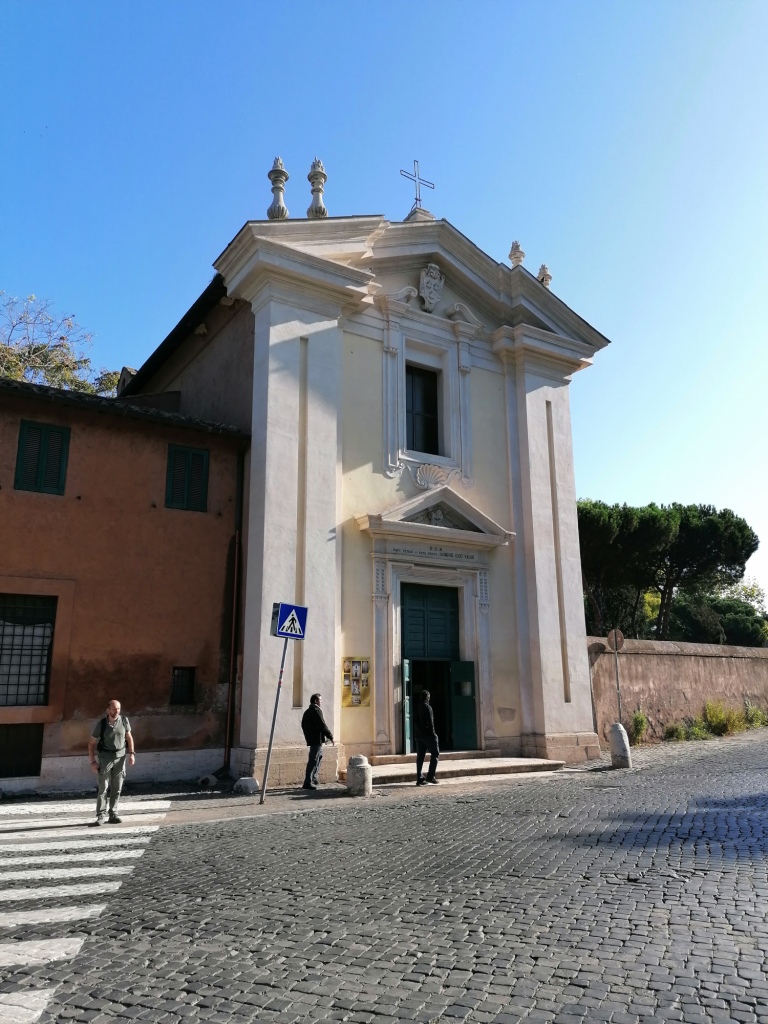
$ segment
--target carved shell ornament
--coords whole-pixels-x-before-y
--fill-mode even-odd
[[[421,489],[428,490],[443,485],[446,481],[447,475],[443,469],[437,466],[428,464],[424,464],[419,466],[416,472],[416,483]]]
[[[437,264],[430,263],[421,271],[419,293],[426,311],[432,313],[441,297],[445,278]]]

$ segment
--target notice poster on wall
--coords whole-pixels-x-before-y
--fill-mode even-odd
[[[348,656],[342,659],[342,707],[370,707],[370,657]]]

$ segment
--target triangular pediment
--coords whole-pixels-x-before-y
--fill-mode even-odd
[[[356,517],[359,527],[375,535],[402,538],[406,536],[437,541],[461,543],[481,547],[493,547],[505,544],[513,534],[490,518],[464,498],[445,485],[378,513],[369,513]]]
[[[312,272],[326,285],[339,285],[346,291],[359,289],[362,295],[369,284],[369,295],[397,293],[406,285],[417,289],[421,270],[430,262],[436,263],[445,277],[444,299],[434,311],[436,317],[481,324],[487,335],[501,327],[529,326],[582,344],[594,352],[608,344],[608,340],[522,266],[512,268],[493,259],[445,219],[393,222],[376,215],[315,220],[251,221],[246,224],[214,264],[227,280],[228,294],[237,294],[243,269],[255,249],[261,247],[268,256],[292,250],[297,260],[288,270]],[[419,314],[421,303],[411,300],[409,310]],[[287,272],[284,264],[292,262],[283,257],[277,270]],[[457,303],[469,312],[469,317],[455,307]],[[270,242],[281,248],[272,250]]]
[[[467,530],[471,532],[484,532],[465,516],[457,512],[446,502],[440,501],[408,516],[399,521],[434,526],[445,529]]]

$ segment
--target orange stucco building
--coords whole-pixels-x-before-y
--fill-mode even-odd
[[[236,630],[243,452],[248,438],[234,428],[152,408],[0,379],[0,660],[0,788],[8,789],[91,786],[92,778],[85,752],[90,729],[110,698],[120,699],[133,727],[138,754],[134,781],[172,779],[209,773],[222,766],[233,714],[237,664]]]

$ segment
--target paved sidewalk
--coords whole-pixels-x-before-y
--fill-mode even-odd
[[[36,907],[28,879],[0,882],[0,892],[19,898],[3,904],[21,923],[0,932],[1,942],[41,950],[83,939],[74,958],[0,968],[0,1021],[4,996],[43,1000],[40,1023],[149,1021],[227,1024],[316,1024],[321,1021],[510,1024],[521,1021],[630,1023],[657,1021],[768,1022],[768,922],[768,729],[723,741],[669,745],[635,752],[635,768],[629,771],[594,769],[395,791],[368,800],[280,794],[265,813],[249,799],[211,797],[208,820],[174,824],[173,805],[118,889],[104,896],[99,916],[46,922],[22,916]],[[36,837],[20,835],[9,858]],[[83,898],[60,898],[62,911]]]

